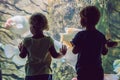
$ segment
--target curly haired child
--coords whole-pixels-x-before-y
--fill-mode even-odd
[[[25,80],[52,80],[52,70],[50,66],[51,64],[52,57],[55,58],[60,58],[66,54],[67,49],[65,45],[63,45],[59,52],[59,54],[55,49],[54,44],[52,38],[50,36],[46,36],[43,34],[43,30],[48,30],[48,23],[47,19],[43,14],[39,13],[36,13],[32,15],[29,20],[30,26],[30,30],[33,35],[32,37],[26,37],[23,41],[23,43],[19,45],[20,54],[18,55],[22,58],[25,58],[27,55],[27,61],[25,66],[25,70],[26,74]]]

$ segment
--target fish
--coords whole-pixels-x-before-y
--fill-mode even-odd
[[[66,54],[60,61],[64,62],[65,61],[69,64],[74,67],[76,63],[77,59],[77,55],[74,55],[72,52],[72,46],[70,42],[74,36],[75,36],[77,32],[81,31],[83,29],[71,28],[65,28],[65,32],[64,33],[60,33],[60,41],[57,40],[52,37],[56,51],[60,51],[58,50],[63,46],[61,45],[66,45],[68,49]],[[23,37],[28,37],[26,36],[33,35],[29,32],[28,25],[29,25],[27,19],[23,16],[15,16],[11,18],[10,18],[6,21],[5,26],[8,30],[13,31],[13,33],[20,35]],[[16,37],[15,40],[12,41],[17,44],[12,45],[10,44],[6,44],[4,48],[5,54],[7,58],[11,58],[12,57],[13,62],[17,64],[18,65],[24,65],[26,61],[26,60],[27,59],[23,60],[19,57],[18,53],[20,53],[18,48],[17,48],[20,42],[19,41],[18,43],[18,39]],[[45,33],[49,34],[50,37],[52,35],[48,32],[49,33],[45,32],[44,31],[44,35]],[[21,35],[22,34],[24,35]],[[19,40],[20,41],[20,38]],[[22,42],[22,39],[21,40]]]
[[[4,49],[5,56],[8,58],[12,58],[15,54],[18,54],[19,50],[18,52],[17,47],[10,44],[5,44],[3,49]]]
[[[14,16],[10,18],[7,19],[5,23],[5,26],[4,27],[9,30],[13,32],[15,34],[17,34],[21,36],[24,37],[30,34],[29,29],[29,24],[27,18],[24,16],[23,16],[18,15]],[[22,34],[23,35],[21,35],[21,34]]]
[[[72,40],[76,34],[80,31],[84,30],[85,29],[71,28],[65,28],[65,32],[64,33],[60,33],[60,42],[65,45],[67,46],[67,52],[65,56],[64,57],[64,58],[68,64],[69,63],[75,70],[75,67],[74,66],[76,65],[77,59],[78,54],[73,54],[72,51],[73,47],[70,41],[72,41]]]
[[[84,29],[72,28],[65,28],[65,32],[64,33],[60,33],[60,38],[61,36],[60,41],[61,42],[69,47],[73,47],[72,46],[70,42],[78,32],[83,30]]]
[[[25,64],[27,60],[26,58],[23,59],[19,57],[19,52],[20,54],[18,47],[10,44],[5,44],[3,49],[4,49],[5,56],[8,58],[12,58],[12,60],[15,64],[19,66],[24,65],[25,65]]]

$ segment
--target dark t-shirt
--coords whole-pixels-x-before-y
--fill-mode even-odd
[[[81,67],[88,67],[92,66],[90,67],[95,66],[93,67],[101,66],[101,54],[103,49],[103,45],[104,46],[106,42],[106,38],[105,37],[102,33],[97,30],[90,31],[88,30],[84,30],[86,31],[82,31],[78,32],[72,41],[73,44],[79,48],[78,56],[77,61],[76,68]]]

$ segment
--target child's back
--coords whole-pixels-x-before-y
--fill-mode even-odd
[[[106,42],[105,36],[100,32],[97,30],[90,31],[88,30],[84,30],[86,31],[82,31],[77,34],[78,36],[74,38],[73,42],[76,46],[80,48],[79,51],[80,55],[79,53],[78,59],[77,66],[81,67],[84,66],[82,67],[87,67],[88,65],[88,67],[92,66],[90,67],[96,66],[94,67],[101,66],[101,51],[103,47]]]
[[[24,44],[27,49],[28,53],[29,53],[28,56],[29,54],[28,59],[26,65],[26,75],[28,76],[33,75],[48,74],[52,74],[51,67],[50,68],[51,62],[51,56],[48,50],[49,50],[50,47],[53,43],[51,38],[49,37],[45,37],[37,39],[31,37],[27,37],[29,38],[24,39]]]

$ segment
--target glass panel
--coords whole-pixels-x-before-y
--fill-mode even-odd
[[[31,34],[29,30],[29,25],[28,21],[30,16],[34,13],[36,12],[40,12],[44,14],[47,18],[48,19],[49,31],[45,31],[45,34],[50,36],[53,38],[57,52],[61,46],[61,44],[63,44],[67,45],[68,49],[66,56],[60,59],[53,59],[51,67],[52,67],[53,71],[53,79],[56,80],[72,80],[72,78],[76,78],[76,73],[75,66],[77,59],[77,55],[72,54],[72,46],[70,42],[77,32],[80,31],[85,30],[81,27],[80,23],[80,19],[79,12],[85,7],[89,5],[94,5],[98,7],[101,13],[101,18],[97,26],[97,29],[101,31],[106,37],[108,39],[118,42],[118,44],[116,47],[110,48],[108,53],[106,56],[102,56],[103,66],[106,80],[119,80],[117,79],[120,75],[120,43],[119,45],[120,39],[120,5],[120,1],[118,0],[0,0],[0,61],[1,67],[0,65],[0,70],[2,73],[0,72],[0,77],[1,79],[1,75],[3,80],[24,80],[25,74],[24,66],[26,62],[27,58],[23,59],[22,60],[19,56],[18,44],[27,36],[31,36]]]

